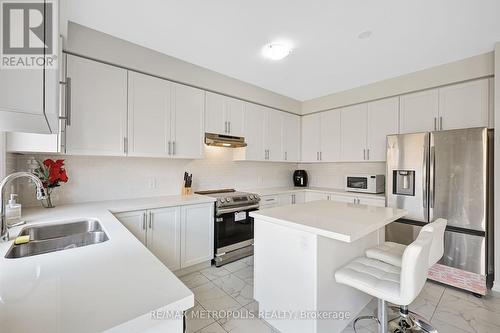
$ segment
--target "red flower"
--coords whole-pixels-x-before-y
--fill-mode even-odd
[[[48,172],[48,187],[54,187],[59,186],[59,182],[67,182],[68,178],[67,173],[64,167],[64,160],[58,160],[54,161],[50,159],[46,159],[43,163],[46,168],[47,168]]]

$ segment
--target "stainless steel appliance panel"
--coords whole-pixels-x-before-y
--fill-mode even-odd
[[[486,275],[486,241],[485,237],[455,232],[447,231],[446,230],[444,238],[444,256],[439,262],[439,263],[447,266],[482,275]]]
[[[428,163],[429,133],[413,133],[415,134],[395,135],[391,135],[387,136],[387,164],[386,189],[387,207],[395,207],[407,210],[408,214],[405,218],[417,221],[428,222],[428,171]],[[412,186],[412,193],[397,194],[397,187],[398,171],[404,171],[411,175],[411,183],[405,187]]]
[[[487,209],[487,128],[473,128],[472,129],[432,132],[430,138],[430,174],[429,205],[430,221],[440,218],[446,218],[449,226],[482,231],[486,231]]]
[[[414,241],[417,237],[419,233],[423,226],[418,226],[404,223],[394,222],[386,226],[385,233],[386,240],[389,241],[401,244],[408,245]]]

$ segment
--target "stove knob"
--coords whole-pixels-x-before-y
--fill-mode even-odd
[[[218,200],[221,204],[222,202],[223,204],[224,200],[223,198],[219,198]]]
[[[250,195],[249,198],[251,200],[255,199],[254,195]]]
[[[230,203],[229,202],[232,200],[230,198],[226,198],[226,202]]]

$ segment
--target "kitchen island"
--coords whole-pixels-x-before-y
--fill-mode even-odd
[[[345,327],[370,301],[371,297],[352,288],[336,283],[334,277],[335,271],[355,258],[364,255],[365,250],[384,241],[384,226],[406,215],[406,210],[329,201],[315,201],[307,203],[252,212],[251,215],[254,219],[254,297],[259,303],[259,312],[267,322],[283,333],[304,332],[341,332]]]

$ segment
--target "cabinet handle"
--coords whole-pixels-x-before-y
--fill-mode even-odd
[[[320,151],[320,161],[322,161],[322,151]]]
[[[228,133],[227,128],[227,121],[225,121],[225,126],[224,133],[227,134]]]
[[[153,230],[151,229],[153,229],[153,219],[152,212],[149,212],[149,229]]]
[[[230,135],[231,131],[231,123],[229,120],[228,125],[228,132]]]
[[[64,116],[61,116],[58,118],[65,121],[66,126],[71,126],[71,78],[67,76],[65,81],[61,81],[60,84],[65,86],[65,93],[64,110],[65,108]]]
[[[128,138],[126,137],[123,138],[124,150],[124,154],[128,154]]]
[[[442,130],[443,130],[443,118],[441,115],[439,118],[439,129]]]
[[[172,144],[172,155],[176,155],[176,141],[173,141]]]
[[[436,132],[437,128],[437,117],[434,117],[434,129]]]
[[[286,162],[287,159],[287,153],[285,150],[285,155],[284,158]]]
[[[171,155],[171,141],[168,141],[168,155]]]
[[[319,161],[319,152],[317,152],[317,161]]]
[[[366,149],[363,149],[363,160],[366,160]]]
[[[370,160],[370,149],[367,149],[367,160]]]
[[[146,230],[146,223],[147,217],[146,212],[143,213],[142,228],[144,230]]]

